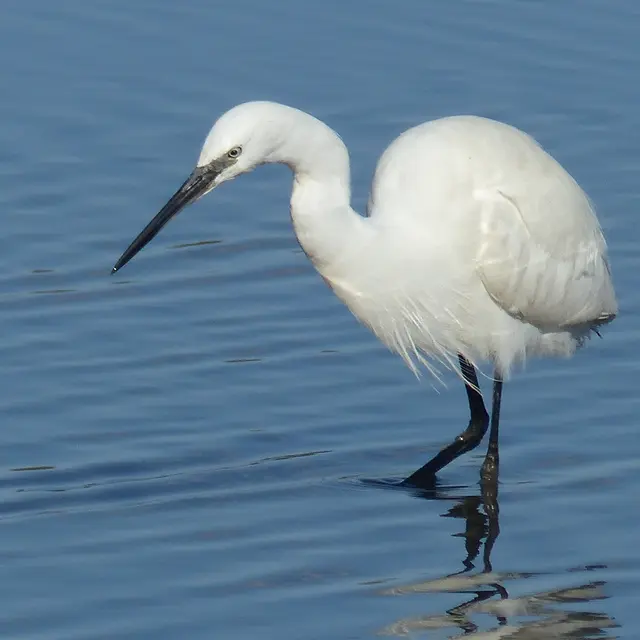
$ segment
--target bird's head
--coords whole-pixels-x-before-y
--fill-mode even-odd
[[[136,238],[121,256],[113,268],[114,273],[127,263],[147,244],[154,238],[167,222],[184,208],[221,184],[251,170],[260,164],[271,162],[287,162],[286,147],[286,126],[282,126],[289,119],[295,120],[294,114],[301,114],[297,110],[271,102],[249,102],[234,107],[219,118],[210,131],[203,146],[195,169],[160,211]]]

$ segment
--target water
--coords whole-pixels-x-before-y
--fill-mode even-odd
[[[637,197],[640,45],[637,36],[640,11],[633,0],[620,1],[391,3],[296,2],[174,3],[166,0],[25,2],[6,0],[0,12],[3,97],[0,107],[0,202],[2,208],[0,350],[2,445],[0,456],[0,631],[6,638],[159,638],[364,639],[382,636],[422,638],[637,638],[640,588],[637,365],[640,357]],[[596,203],[609,241],[622,314],[604,335],[572,361],[535,362],[505,388],[499,518],[488,517],[476,482],[482,451],[445,470],[439,491],[424,496],[367,485],[362,479],[398,478],[416,468],[467,423],[463,392],[454,379],[441,394],[416,381],[334,298],[297,248],[287,215],[290,175],[282,168],[266,167],[227,186],[178,217],[133,263],[113,278],[108,271],[122,250],[190,171],[212,119],[238,101],[271,98],[312,111],[342,133],[352,153],[355,204],[363,210],[375,160],[394,136],[412,124],[445,114],[471,112],[507,120],[535,134],[583,184]]]

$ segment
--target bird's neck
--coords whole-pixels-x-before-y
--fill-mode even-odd
[[[349,256],[365,239],[368,220],[357,214],[350,205],[350,169],[348,152],[343,142],[335,132],[323,123],[308,116],[311,120],[305,124],[303,138],[294,142],[285,161],[293,170],[294,180],[291,198],[291,216],[296,235],[301,246],[316,268],[328,280],[347,278]]]
[[[291,199],[291,215],[295,233],[302,248],[321,274],[327,275],[339,266],[349,246],[356,242],[362,218],[351,207],[348,200],[349,191],[343,183],[337,180],[321,179],[306,174],[295,174]]]

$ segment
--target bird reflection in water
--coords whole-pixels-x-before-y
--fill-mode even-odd
[[[466,553],[461,571],[428,581],[396,587],[383,591],[382,595],[425,594],[433,593],[464,594],[465,601],[448,610],[444,614],[402,619],[381,630],[381,635],[418,637],[438,630],[455,629],[448,639],[487,640],[509,639],[518,640],[579,639],[612,638],[606,630],[620,626],[605,613],[569,609],[575,603],[593,603],[607,598],[604,592],[605,581],[588,581],[573,587],[554,589],[511,598],[505,585],[512,581],[536,577],[543,574],[534,573],[494,571],[491,560],[491,553],[500,533],[498,492],[495,484],[481,484],[481,494],[454,498],[444,490],[435,487],[415,491],[415,496],[429,500],[448,501],[454,500],[455,504],[442,515],[448,518],[457,518],[465,520],[465,532],[457,535],[464,538]],[[589,572],[605,568],[601,565],[572,569],[570,573]],[[496,622],[483,623],[479,616],[488,617]],[[478,569],[480,554],[482,568]]]

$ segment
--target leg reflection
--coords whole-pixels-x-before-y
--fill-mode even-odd
[[[414,495],[425,500],[455,502],[442,516],[464,520],[465,554],[460,571],[422,582],[393,587],[382,592],[389,595],[422,594],[426,597],[433,597],[435,593],[461,594],[465,600],[442,613],[399,620],[380,631],[384,635],[408,636],[417,632],[432,633],[437,629],[456,628],[453,636],[481,640],[492,638],[524,638],[535,640],[550,638],[573,640],[580,638],[609,637],[606,630],[617,627],[617,623],[605,613],[573,610],[576,603],[591,603],[605,599],[604,582],[592,580],[565,588],[545,590],[511,599],[503,583],[531,578],[541,574],[510,571],[502,572],[494,570],[491,555],[500,533],[500,513],[497,477],[480,483],[480,495],[452,497],[449,489],[415,490]],[[580,571],[590,572],[604,568],[588,566],[580,569],[570,568],[566,570],[574,576]]]

